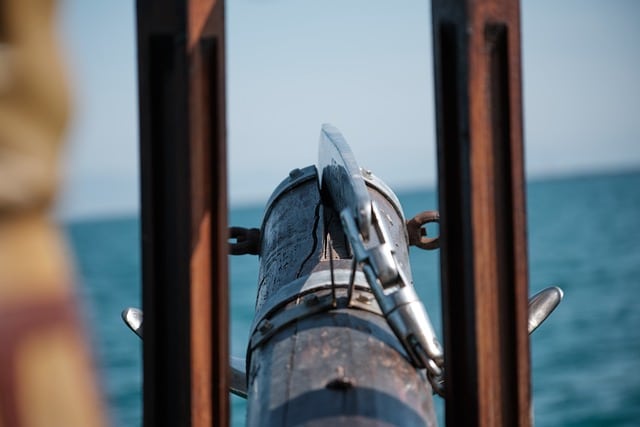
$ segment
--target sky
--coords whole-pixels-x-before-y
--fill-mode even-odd
[[[396,189],[436,186],[435,120],[430,1],[406,0],[393,2],[377,0],[226,0],[227,118],[230,203],[234,206],[250,203],[264,204],[271,192],[291,169],[315,164],[321,123],[330,123],[340,129],[359,162]],[[597,1],[593,0],[523,0],[521,4],[525,156],[527,176],[534,177],[640,168],[640,1],[634,0]],[[134,0],[61,0],[59,10],[59,34],[73,89],[74,111],[63,161],[65,184],[55,213],[62,217],[71,218],[133,213],[139,209],[137,75]]]

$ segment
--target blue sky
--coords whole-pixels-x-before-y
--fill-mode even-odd
[[[361,165],[373,170],[395,189],[435,185],[435,143],[430,2],[410,0],[394,2],[355,0],[227,0],[227,75],[230,196],[233,205],[251,202],[262,203],[290,169],[315,163],[320,125],[326,121],[340,128]],[[640,167],[640,2],[633,0],[600,1],[586,0],[526,0],[521,3],[526,165],[529,177]],[[70,128],[64,162],[66,182],[57,211],[60,216],[73,217],[135,212],[138,208],[138,169],[137,80],[134,0],[62,0],[59,12],[60,32],[74,92],[75,112]]]

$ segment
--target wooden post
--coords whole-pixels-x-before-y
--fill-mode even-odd
[[[445,354],[446,358],[446,422],[453,426],[530,426],[530,372],[527,327],[527,264],[522,132],[519,2],[515,0],[434,0],[432,17],[435,60],[440,209],[442,221],[441,249]]]
[[[228,377],[227,200],[226,190],[224,0],[139,0],[137,4],[142,213],[143,307],[145,312],[144,367],[144,426],[162,425],[227,426],[229,413]]]

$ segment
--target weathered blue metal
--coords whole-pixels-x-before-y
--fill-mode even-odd
[[[378,227],[385,228],[384,239],[372,231],[368,244],[373,252],[379,243],[392,245],[396,266],[409,284],[411,279],[404,215],[395,195],[373,175],[362,176],[354,159],[350,162],[336,150],[338,158],[321,156],[321,165],[334,165],[334,170],[322,168],[331,174],[320,181],[314,167],[294,171],[274,193],[266,208],[261,234],[259,289],[248,354],[248,426],[338,425],[342,426],[365,425],[432,426],[436,423],[430,384],[423,371],[414,366],[407,347],[385,317],[395,313],[384,299],[380,305],[363,266],[341,222],[339,209],[360,220],[370,231],[377,220],[383,221]],[[355,165],[349,170],[358,175],[362,191],[354,190],[355,185],[340,181],[348,172],[348,163]],[[365,201],[371,210],[371,217],[359,216],[358,201]],[[384,272],[370,269],[369,273],[386,281]]]

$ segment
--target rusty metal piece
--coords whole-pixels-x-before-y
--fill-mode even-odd
[[[439,209],[442,215],[441,232],[441,266],[446,384],[446,425],[501,426],[531,426],[531,399],[529,341],[527,330],[528,305],[527,256],[522,126],[519,0],[433,0],[432,5],[437,131]]]
[[[143,308],[145,313],[145,339],[143,343],[143,426],[170,425],[193,426],[227,426],[229,421],[228,252],[226,157],[226,134],[224,0],[137,0],[137,9],[140,130]]]
[[[245,255],[243,254],[259,255],[260,251],[260,229],[254,228],[249,229],[241,227],[229,227],[229,239],[236,239],[236,242],[229,242],[229,253],[232,255]]]
[[[433,237],[431,238],[427,237],[427,231],[424,225],[435,222],[439,223],[440,217],[438,211],[432,210],[434,211],[424,211],[418,214],[406,222],[406,226],[409,239],[409,244],[425,250],[433,250],[439,248],[439,237]]]

